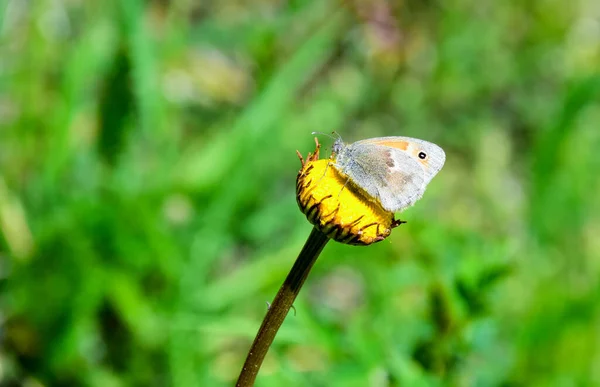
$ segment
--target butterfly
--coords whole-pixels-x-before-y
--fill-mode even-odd
[[[442,148],[434,144],[423,140],[407,137],[392,136],[367,139],[349,144],[345,144],[339,136],[335,141],[332,148],[333,154],[332,167],[348,178],[350,182],[368,194],[370,198],[377,202],[386,210],[392,212],[398,212],[412,205],[421,198],[428,184],[441,169],[445,162],[445,153]]]

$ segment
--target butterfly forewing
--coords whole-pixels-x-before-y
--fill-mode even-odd
[[[398,150],[407,154],[421,165],[425,173],[425,184],[428,184],[432,179],[441,169],[445,162],[445,153],[442,148],[437,145],[427,141],[410,137],[391,136],[387,137],[381,137],[363,140],[357,142],[354,144],[371,144]],[[425,158],[418,157],[423,152]]]
[[[349,156],[338,168],[350,178],[353,183],[358,186],[380,202],[385,209],[391,211],[398,211],[412,204],[421,196],[424,189],[425,174],[422,167],[406,153],[390,147],[383,148],[382,146],[365,142],[358,142],[348,146],[346,150]]]
[[[442,167],[445,161],[445,153],[439,146],[423,140],[407,137],[382,137],[363,140],[346,146],[339,138],[334,145],[336,157],[333,166],[348,177],[350,182],[364,191],[374,200],[379,202],[385,210],[397,212],[415,203],[423,194],[427,185]]]

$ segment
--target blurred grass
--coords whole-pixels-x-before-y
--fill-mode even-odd
[[[325,249],[296,304],[297,315],[286,320],[258,378],[259,386],[534,385],[594,385],[600,383],[600,242],[600,152],[600,13],[594,1],[416,2],[255,1],[251,2],[113,1],[7,0],[0,5],[0,252],[1,316],[0,385],[138,385],[215,386],[232,384],[265,310],[311,229],[295,205],[296,148],[305,153],[313,149],[312,131],[337,131],[348,141],[383,135],[408,135],[433,141],[447,150],[447,164],[418,204],[401,215],[407,222],[386,241],[366,249],[332,244]]]

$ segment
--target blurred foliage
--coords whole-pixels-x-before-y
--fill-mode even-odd
[[[232,385],[266,309],[311,229],[295,205],[296,148],[305,154],[314,148],[311,131],[340,132],[347,141],[386,135],[416,136],[440,144],[447,152],[447,164],[418,204],[400,215],[407,222],[383,242],[365,249],[331,243],[324,251],[296,304],[297,315],[286,320],[259,375],[258,386],[527,386],[532,385],[579,386],[600,384],[600,65],[600,9],[596,0],[562,1],[352,1],[168,1],[3,0],[0,4],[0,296],[1,319],[0,385],[180,386]]]

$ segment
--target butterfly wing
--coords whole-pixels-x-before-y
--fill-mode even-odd
[[[382,137],[363,140],[352,144],[372,144],[396,149],[408,154],[411,158],[419,163],[423,168],[425,175],[425,184],[428,184],[441,169],[445,162],[445,153],[442,148],[430,142],[423,140],[409,137],[392,136],[388,137]],[[418,157],[421,152],[425,154],[425,158]]]
[[[445,160],[445,155],[442,149],[436,145],[422,140],[405,137],[383,137],[359,141],[348,146],[341,152],[334,165],[351,179],[353,183],[378,200],[384,209],[395,212],[410,206],[416,202],[423,194],[428,183],[442,167]],[[420,158],[419,154],[425,154],[425,159]]]
[[[389,211],[399,211],[411,205],[421,196],[424,189],[425,175],[422,168],[409,155],[391,148],[386,148],[372,144],[360,144],[356,143],[346,147],[347,157],[338,158],[334,166],[349,177],[353,183],[379,202],[383,208]]]

